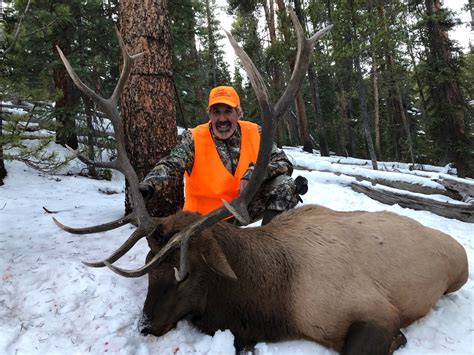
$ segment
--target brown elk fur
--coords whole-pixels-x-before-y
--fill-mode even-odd
[[[157,268],[149,272],[149,288],[144,310],[148,332],[161,336],[180,319],[187,317],[204,332],[212,333],[219,329],[229,329],[234,333],[237,348],[262,341],[275,341],[291,339],[308,339],[340,351],[343,347],[348,329],[355,322],[367,322],[375,325],[391,336],[426,314],[444,293],[456,291],[466,282],[468,275],[467,257],[463,247],[451,237],[441,232],[423,226],[412,219],[387,212],[338,212],[315,205],[309,205],[284,213],[267,226],[254,228],[241,228],[222,222],[192,238],[189,252],[190,272],[188,278],[179,283],[175,281],[172,268],[178,265],[179,249],[169,254]],[[197,217],[187,212],[164,219],[159,238],[150,241],[150,258],[172,234],[182,229]]]

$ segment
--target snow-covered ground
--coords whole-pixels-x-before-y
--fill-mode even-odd
[[[126,226],[117,230],[95,235],[73,236],[59,229],[42,207],[58,212],[54,215],[63,223],[73,226],[86,226],[113,220],[121,216],[124,209],[123,178],[114,175],[113,181],[98,181],[76,176],[46,176],[18,162],[7,162],[8,176],[0,190],[0,273],[2,280],[0,291],[0,354],[74,354],[95,353],[132,354],[234,354],[233,335],[226,329],[211,336],[202,334],[185,321],[180,322],[177,327],[161,337],[143,336],[139,333],[138,324],[147,288],[147,278],[125,279],[106,269],[92,269],[83,265],[80,261],[100,259],[111,254],[130,234],[132,227]],[[473,354],[474,316],[473,300],[474,288],[473,275],[468,282],[459,292],[443,297],[427,316],[404,330],[408,340],[407,346],[397,351],[395,355],[442,354]],[[372,211],[387,210],[410,217],[427,226],[446,232],[465,246],[470,262],[470,276],[474,274],[474,225],[441,217],[431,213],[384,205],[351,190],[348,183],[354,179],[343,175],[337,176],[329,172],[298,171],[294,175],[303,175],[309,180],[310,190],[304,197],[304,203],[316,203],[338,210],[363,210]],[[334,354],[334,352],[310,341],[292,341],[272,344],[263,342],[257,345],[257,354]],[[118,265],[131,268],[141,266],[148,250],[145,240],[140,242],[120,261]],[[312,168],[319,164],[327,164],[330,168],[333,161],[288,148],[287,152],[298,165]],[[100,192],[106,190],[117,191],[111,195]],[[372,174],[371,169],[364,169],[365,174]],[[447,172],[441,168],[435,175]]]

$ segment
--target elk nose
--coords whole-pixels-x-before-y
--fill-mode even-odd
[[[150,327],[145,327],[140,330],[141,334],[145,335],[149,335],[152,334],[152,328]]]

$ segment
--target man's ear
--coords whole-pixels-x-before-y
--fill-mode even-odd
[[[237,277],[234,272],[232,268],[229,264],[226,256],[217,242],[214,238],[208,238],[209,242],[206,246],[201,252],[201,255],[204,261],[208,266],[211,270],[218,274],[228,277],[237,281]]]
[[[235,108],[238,114],[240,120],[241,117],[242,119],[243,113],[243,111],[241,107],[239,106],[238,106]]]

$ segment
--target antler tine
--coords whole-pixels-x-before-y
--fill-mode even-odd
[[[133,212],[125,216],[114,221],[95,226],[80,228],[75,228],[67,226],[58,221],[55,217],[52,218],[56,225],[65,231],[74,234],[90,234],[102,232],[107,231],[118,228],[131,222],[135,220],[135,216]]]
[[[180,245],[182,242],[182,234],[175,234],[165,246],[147,263],[142,267],[138,269],[133,270],[129,270],[121,268],[111,264],[107,261],[104,261],[104,264],[113,271],[118,274],[122,276],[131,278],[143,276],[143,275],[147,274],[150,269],[161,260],[162,257],[169,251]]]
[[[178,281],[183,280],[187,273],[187,252],[191,236],[196,234],[220,221],[225,218],[231,216],[231,213],[224,207],[220,207],[209,214],[199,219],[180,232],[175,234],[161,250],[147,263],[139,269],[129,270],[121,268],[106,262],[103,263],[117,274],[127,277],[139,277],[145,275],[154,265],[159,263],[163,256],[168,252],[181,245],[180,266],[180,270],[175,270],[176,277]]]
[[[101,232],[114,229],[133,221],[139,226],[136,232],[117,250],[105,261],[114,262],[134,245],[139,239],[148,235],[154,230],[153,220],[147,211],[145,203],[139,190],[139,179],[128,158],[125,146],[124,132],[118,106],[119,96],[130,74],[135,59],[142,55],[144,52],[133,55],[129,55],[118,30],[116,29],[117,38],[121,48],[124,60],[123,66],[120,77],[112,94],[109,99],[106,99],[96,93],[83,83],[75,72],[59,47],[57,49],[62,60],[71,78],[78,88],[95,102],[111,121],[114,128],[117,147],[117,159],[109,163],[97,163],[89,161],[97,166],[102,166],[112,168],[121,171],[125,176],[129,184],[133,212],[129,215],[115,221],[91,227],[81,228],[72,228],[64,225],[55,219],[55,223],[62,229],[71,233],[81,234]],[[85,262],[93,266],[105,266],[105,262]]]
[[[326,27],[318,32],[310,38],[306,38],[302,27],[296,15],[292,9],[287,8],[295,28],[298,44],[296,59],[292,74],[290,81],[283,94],[278,101],[275,107],[275,119],[278,120],[282,117],[289,107],[289,105],[294,99],[301,86],[303,80],[306,74],[309,63],[311,59],[311,54],[317,40],[318,40],[330,31],[332,27],[332,25]]]
[[[132,234],[118,249],[113,252],[110,256],[103,260],[91,261],[83,261],[83,264],[90,267],[103,267],[107,265],[107,263],[111,264],[120,259],[124,255],[141,239],[149,235],[154,232],[155,227],[151,231],[143,228],[138,227]],[[155,226],[158,224],[154,224]]]
[[[119,97],[128,78],[132,69],[134,61],[146,52],[141,52],[134,55],[130,55],[127,50],[124,42],[117,27],[116,28],[116,34],[122,54],[123,60],[123,64],[121,74],[118,82],[117,83],[113,93],[109,99],[109,100],[114,106],[118,106]]]
[[[55,45],[57,50],[63,63],[64,64],[69,75],[77,87],[85,94],[94,101],[101,105],[105,104],[105,99],[97,94],[86,85],[82,81],[78,76],[63,53],[59,46]]]
[[[264,177],[271,154],[271,150],[275,129],[275,125],[273,121],[273,109],[266,85],[260,73],[248,55],[238,44],[234,38],[229,32],[225,32],[233,48],[240,60],[250,80],[261,109],[262,123],[262,134],[257,162],[255,168],[248,185],[242,192],[237,199],[233,200],[227,208],[240,220],[247,220],[247,224],[250,219],[247,212],[247,206],[257,191]],[[239,212],[244,215],[236,215]]]

